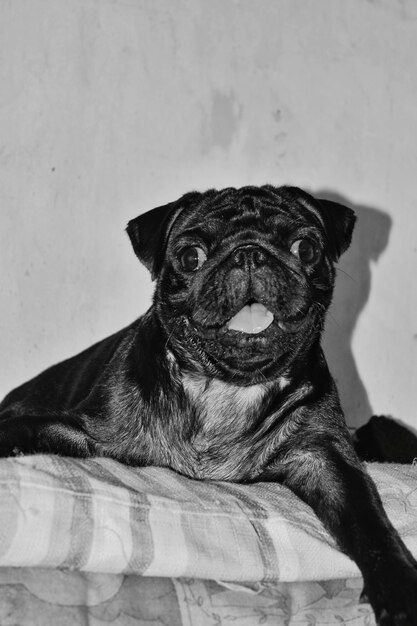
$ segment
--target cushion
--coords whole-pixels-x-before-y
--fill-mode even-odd
[[[0,460],[0,567],[50,567],[101,573],[124,573],[163,577],[187,577],[228,581],[259,581],[278,580],[283,582],[336,579],[361,576],[355,563],[337,549],[333,540],[309,507],[284,486],[267,483],[243,485],[222,482],[202,482],[189,479],[167,469],[154,467],[134,468],[103,458],[83,460],[49,455],[35,455]],[[369,464],[368,468],[377,485],[389,516],[413,554],[417,556],[417,467],[411,465]]]

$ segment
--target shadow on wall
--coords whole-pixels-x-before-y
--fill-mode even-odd
[[[371,286],[371,263],[376,261],[387,246],[392,222],[390,217],[382,211],[366,206],[355,205],[339,194],[326,190],[321,190],[313,195],[347,205],[355,211],[357,218],[351,246],[341,258],[337,266],[336,286],[333,301],[327,319],[323,345],[330,369],[336,381],[349,427],[356,428],[366,423],[373,413],[366,389],[366,382],[361,380],[352,351],[352,339],[356,323],[369,297]]]

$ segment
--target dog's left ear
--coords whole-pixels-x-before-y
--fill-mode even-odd
[[[162,266],[167,241],[173,225],[179,215],[185,207],[189,205],[190,201],[200,195],[196,192],[192,192],[183,196],[179,200],[152,209],[137,217],[129,221],[126,230],[132,244],[134,251],[138,258],[147,268],[150,272],[153,280],[156,278]]]
[[[354,211],[346,206],[330,200],[322,199],[318,199],[325,225],[335,261],[345,252],[351,243],[352,235],[356,219]]]

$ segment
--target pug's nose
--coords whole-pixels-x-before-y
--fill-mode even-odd
[[[266,256],[263,250],[259,246],[248,244],[250,245],[241,246],[235,250],[232,254],[232,262],[234,266],[241,267],[248,266],[257,267],[265,264],[266,260]]]

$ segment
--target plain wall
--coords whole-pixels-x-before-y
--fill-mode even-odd
[[[124,230],[129,218],[193,189],[251,184],[295,184],[331,198],[338,198],[356,208],[359,220],[353,245],[341,261],[335,301],[328,319],[325,347],[351,425],[363,424],[373,412],[389,414],[417,427],[417,216],[417,3],[413,0],[185,0],[0,0],[0,395],[52,364],[73,354],[132,321],[150,305],[152,286],[146,271],[137,263]]]

